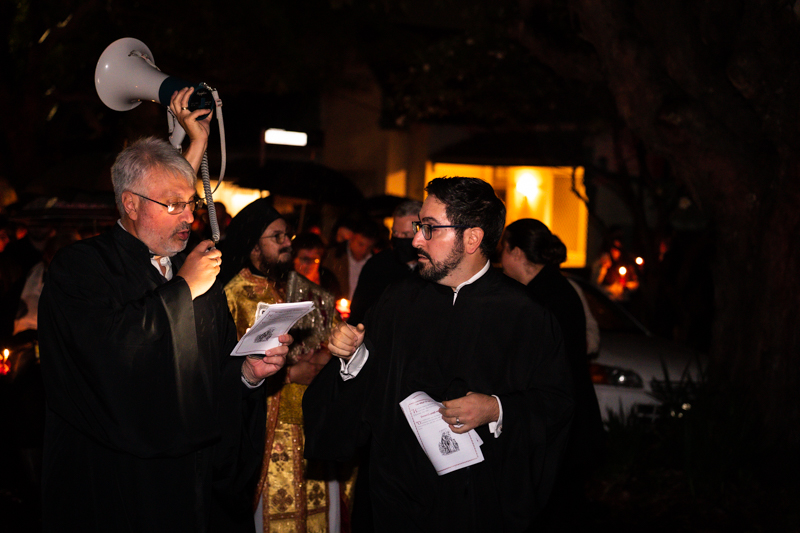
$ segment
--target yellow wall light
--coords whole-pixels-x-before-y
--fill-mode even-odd
[[[536,202],[542,194],[542,180],[540,176],[532,170],[528,171],[521,171],[517,176],[516,191],[531,202]]]

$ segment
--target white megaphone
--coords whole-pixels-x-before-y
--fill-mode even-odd
[[[152,53],[144,43],[134,38],[122,38],[109,45],[99,58],[95,73],[95,87],[100,98],[105,105],[116,111],[127,111],[133,109],[143,101],[153,101],[168,107],[172,93],[186,87],[195,87],[188,106],[190,110],[203,109],[213,110],[215,102],[206,84],[193,84],[184,80],[163,73],[155,65]],[[172,139],[173,146],[179,147],[183,138],[183,132],[180,128],[179,139],[173,134]]]
[[[153,101],[168,107],[172,94],[186,87],[195,88],[188,102],[189,110],[208,109],[212,113],[218,107],[217,118],[219,124],[222,161],[217,188],[223,179],[226,161],[224,128],[222,119],[221,104],[215,90],[204,83],[193,84],[178,78],[164,74],[155,65],[152,53],[144,43],[134,38],[122,38],[112,43],[104,50],[97,63],[95,74],[95,87],[100,98],[105,105],[116,111],[127,111],[136,107],[143,101]],[[207,159],[204,153],[201,169],[203,182],[214,242],[219,241],[219,232],[209,180],[207,165]],[[180,149],[185,133],[183,129],[172,114],[168,113],[170,120],[170,142],[176,149]]]

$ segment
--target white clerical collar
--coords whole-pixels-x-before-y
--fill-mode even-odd
[[[485,266],[468,280],[460,284],[452,290],[454,291],[453,305],[455,303],[458,293],[462,287],[473,283],[476,281],[488,272],[491,266],[491,264],[488,259]]]

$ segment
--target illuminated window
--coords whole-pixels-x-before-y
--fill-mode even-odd
[[[407,177],[405,169],[392,173],[387,176],[386,181],[385,194],[401,197],[405,197],[407,193]]]

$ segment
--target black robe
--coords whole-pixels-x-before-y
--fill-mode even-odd
[[[525,294],[523,286],[492,269],[475,282],[462,288],[454,305],[452,289],[411,276],[389,287],[365,318],[369,359],[357,377],[344,382],[339,375],[339,360],[333,359],[311,384],[304,397],[307,457],[342,461],[351,458],[358,445],[370,444],[370,485],[376,531],[524,531],[546,499],[555,476],[572,409],[570,381],[564,357],[561,335],[554,318]],[[437,401],[461,397],[468,391],[498,395],[502,402],[504,421],[502,435],[496,439],[485,426],[476,429],[483,440],[484,462],[439,477],[419,445],[398,404],[415,391],[424,391]]]
[[[527,291],[532,298],[552,313],[559,323],[564,339],[565,353],[573,380],[574,402],[574,413],[569,438],[554,491],[539,528],[543,531],[561,530],[566,518],[574,525],[587,518],[580,513],[586,514],[585,481],[601,458],[604,442],[604,431],[599,405],[590,375],[586,344],[586,318],[582,302],[578,294],[556,265],[547,265],[527,284]]]
[[[241,381],[241,359],[228,356],[238,337],[219,283],[193,301],[187,283],[178,275],[168,282],[152,265],[147,246],[117,225],[109,232],[62,249],[51,264],[39,304],[39,334],[41,362],[48,407],[46,424],[43,475],[43,519],[45,531],[175,531],[253,531],[250,483],[259,466],[265,420],[263,391],[250,391]],[[182,253],[173,258],[173,272],[177,273],[185,258]]]
[[[574,415],[570,432],[571,436],[567,454],[573,467],[586,469],[596,462],[597,454],[602,447],[603,435],[603,426],[599,405],[589,371],[589,362],[586,345],[586,320],[583,305],[579,295],[556,266],[547,265],[526,285],[529,295],[553,314],[558,321],[564,338],[565,352],[573,380],[575,407]]]
[[[348,319],[348,323],[355,325],[363,321],[367,311],[379,298],[388,285],[413,274],[413,270],[398,258],[394,250],[386,249],[371,257],[364,265],[359,276],[350,307],[350,315]]]

